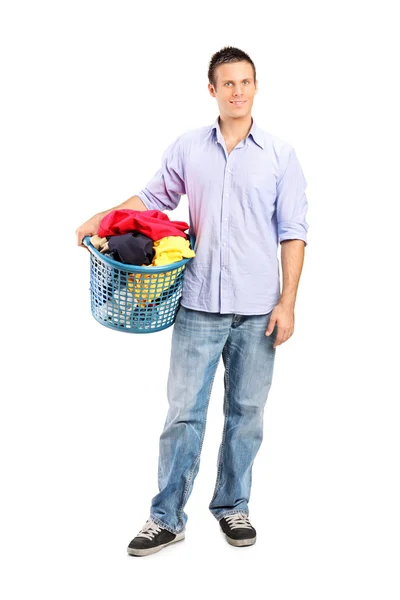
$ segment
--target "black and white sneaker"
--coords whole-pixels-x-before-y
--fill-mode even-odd
[[[138,556],[148,555],[159,551],[169,544],[183,540],[185,537],[185,532],[184,530],[175,535],[164,528],[163,528],[149,518],[139,533],[130,543],[127,549],[128,554]]]
[[[238,512],[222,518],[219,521],[221,528],[229,544],[236,546],[248,546],[254,544],[256,541],[256,531],[251,525],[247,514],[243,512]]]

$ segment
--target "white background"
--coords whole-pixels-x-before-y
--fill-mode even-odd
[[[1,555],[3,598],[186,598],[198,594],[290,600],[399,598],[399,465],[398,316],[399,152],[398,35],[393,2],[216,2],[186,3],[80,2],[7,2],[1,10],[1,154],[3,290],[2,294],[3,384],[1,418]],[[250,516],[258,536],[255,546],[239,549],[228,545],[208,507],[215,484],[217,455],[222,433],[223,364],[221,360],[212,392],[199,473],[185,509],[189,517],[185,540],[147,558],[127,557],[126,547],[148,518],[151,499],[157,492],[158,442],[167,412],[166,386],[172,328],[151,335],[125,334],[104,328],[91,317],[89,297],[89,254],[75,245],[75,228],[94,214],[120,203],[143,188],[159,167],[163,151],[181,132],[212,123],[219,114],[216,102],[207,91],[207,69],[212,54],[227,45],[239,46],[255,61],[259,86],[252,113],[259,126],[294,145],[307,181],[309,235],[296,306],[295,335],[277,350],[274,378],[265,412],[264,440],[254,464]],[[188,221],[186,196],[169,218]]]

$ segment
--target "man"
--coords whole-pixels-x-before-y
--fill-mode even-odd
[[[170,364],[167,387],[169,409],[159,444],[158,493],[152,500],[149,517],[142,529],[128,546],[128,553],[139,556],[154,553],[170,544],[184,539],[187,516],[184,510],[198,472],[208,405],[214,378],[221,355],[225,367],[224,428],[219,452],[216,484],[209,508],[231,545],[241,547],[255,544],[256,531],[249,521],[249,502],[253,462],[262,442],[264,408],[271,385],[276,348],[290,338],[294,329],[294,306],[303,263],[308,225],[305,219],[307,209],[306,182],[294,150],[288,143],[258,128],[251,115],[257,85],[255,65],[249,56],[237,48],[227,47],[213,55],[208,69],[209,92],[217,101],[220,114],[213,125],[189,131],[179,136],[164,153],[161,167],[141,192],[115,208],[173,210],[184,193],[188,197],[190,230],[196,236],[195,257],[186,265],[181,301],[173,328]],[[78,245],[84,236],[96,233],[100,221],[111,209],[93,217],[77,230]],[[280,294],[278,242],[281,246],[283,285]]]

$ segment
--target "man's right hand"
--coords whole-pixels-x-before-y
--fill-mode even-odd
[[[83,247],[87,249],[82,243],[83,238],[86,236],[92,236],[97,234],[99,225],[104,215],[100,213],[88,220],[84,223],[77,229],[75,233],[76,233],[77,245]]]

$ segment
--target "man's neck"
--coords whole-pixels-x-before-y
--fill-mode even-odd
[[[252,119],[251,115],[241,119],[222,118],[220,114],[219,119],[219,124],[222,136],[227,141],[239,141],[245,138],[248,134],[252,126]]]

